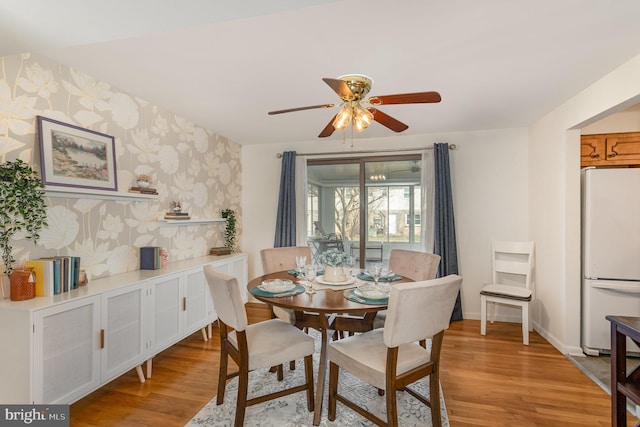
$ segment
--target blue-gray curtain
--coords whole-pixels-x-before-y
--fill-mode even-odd
[[[448,143],[435,143],[434,148],[434,168],[435,172],[434,189],[434,253],[442,256],[438,271],[438,276],[442,277],[452,274],[458,274],[458,263],[453,202],[450,174],[449,147]],[[459,291],[450,321],[463,320],[460,292]]]
[[[296,205],[295,182],[295,175],[296,151],[283,152],[277,216],[276,221],[276,227],[274,243],[274,247],[287,247],[296,245]]]

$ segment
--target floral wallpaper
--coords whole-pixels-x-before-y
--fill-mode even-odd
[[[160,106],[156,106],[74,69],[33,54],[0,57],[0,153],[2,162],[20,158],[40,171],[36,116],[42,116],[115,136],[118,191],[126,193],[138,174],[148,174],[153,180],[153,187],[158,189],[160,199],[145,201],[110,201],[94,196],[83,198],[47,197],[49,226],[41,232],[41,238],[37,244],[17,238],[14,245],[14,254],[18,263],[45,256],[72,255],[81,257],[82,267],[91,279],[138,269],[138,248],[144,246],[159,246],[167,249],[170,262],[206,255],[210,247],[223,245],[223,223],[160,227],[158,221],[168,209],[172,200],[180,200],[184,212],[188,212],[192,218],[220,218],[222,209],[233,209],[237,212],[239,237],[241,233],[241,179],[240,146],[213,132],[174,114]]]

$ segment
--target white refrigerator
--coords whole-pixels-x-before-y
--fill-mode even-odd
[[[582,348],[587,355],[596,355],[610,352],[610,322],[606,320],[605,315],[640,316],[640,168],[598,168],[590,167],[582,170],[582,316]],[[627,351],[631,353],[640,353],[640,349],[628,339]]]

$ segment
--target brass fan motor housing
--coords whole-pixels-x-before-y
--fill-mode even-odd
[[[341,97],[345,102],[356,101],[362,100],[369,92],[373,84],[373,79],[365,75],[357,74],[347,75],[339,76],[338,79],[344,81],[352,92],[353,96],[348,96],[342,95]]]

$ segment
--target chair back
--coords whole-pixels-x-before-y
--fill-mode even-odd
[[[390,253],[389,264],[389,269],[398,274],[416,281],[430,280],[436,278],[437,272],[441,257],[436,254],[399,249],[392,249]]]
[[[384,342],[387,347],[397,347],[404,344],[422,340],[430,337],[448,328],[456,299],[463,279],[457,275],[449,275],[441,278],[411,283],[404,283],[400,286],[392,286],[389,298],[388,310],[384,328],[383,337]]]
[[[493,280],[493,284],[500,284],[522,286],[532,290],[532,281],[534,250],[534,242],[528,241],[524,242],[508,241],[492,241],[492,258]]]
[[[219,319],[227,325],[238,331],[244,331],[248,325],[248,321],[242,298],[240,287],[235,277],[219,272],[211,265],[207,265],[203,267],[205,276],[214,302],[214,307]]]
[[[296,268],[296,256],[306,256],[308,265],[312,263],[312,257],[310,247],[306,246],[294,246],[290,247],[269,248],[261,250],[261,257],[264,274],[294,269]]]

